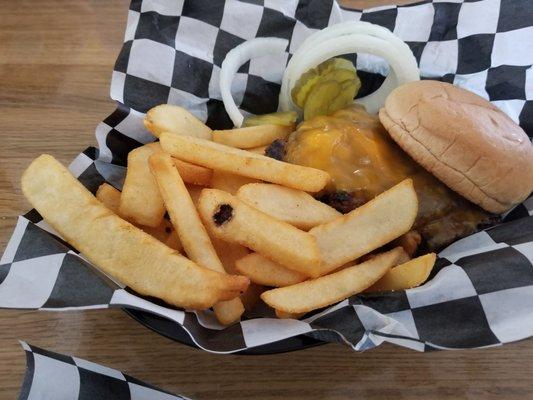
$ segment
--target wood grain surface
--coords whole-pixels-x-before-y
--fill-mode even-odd
[[[38,346],[88,359],[123,371],[173,392],[180,393],[195,399],[244,399],[313,398],[336,399],[358,398],[379,399],[533,399],[533,340],[491,349],[421,354],[388,345],[363,353],[355,353],[340,345],[329,345],[293,353],[268,356],[227,356],[213,355],[180,345],[149,331],[118,310],[57,313],[1,310],[0,315],[0,400],[17,398],[26,361],[17,340],[22,339]],[[127,13],[128,1],[1,0],[0,8],[0,248],[3,249],[19,214],[29,208],[20,191],[19,180],[24,167],[40,153],[51,153],[66,163],[88,145],[94,145],[94,127],[115,108],[108,95],[112,67],[121,44]],[[383,1],[352,0],[343,3],[359,8],[387,3]]]

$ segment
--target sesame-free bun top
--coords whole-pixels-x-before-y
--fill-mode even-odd
[[[384,106],[379,113],[380,120],[391,136],[411,157],[450,188],[469,200],[490,212],[501,213],[527,198],[533,189],[533,145],[525,132],[504,113],[492,104],[476,94],[447,83],[426,80],[408,83],[396,88],[387,98]]]

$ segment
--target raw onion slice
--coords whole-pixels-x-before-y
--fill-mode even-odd
[[[385,28],[366,22],[346,22],[326,28],[308,37],[292,57],[284,73],[280,95],[280,109],[284,111],[297,108],[292,101],[291,92],[298,79],[308,70],[301,65],[309,65],[308,60],[314,56],[325,61],[327,57],[320,57],[320,53],[324,51],[335,56],[356,52],[363,52],[378,55],[387,60],[390,65],[392,59],[401,60],[401,65],[397,65],[396,71],[393,67],[380,88],[372,94],[356,101],[366,107],[369,112],[377,112],[389,93],[398,85],[413,80],[419,80],[419,73],[416,61],[409,47],[399,38]],[[347,50],[339,51],[339,40],[357,35],[357,41],[350,47],[343,42],[342,48]],[[365,41],[379,44],[378,48],[368,50],[369,46],[365,46]],[[397,74],[404,75],[404,79],[398,79]],[[319,64],[312,64],[311,68]],[[375,39],[381,40],[376,43]],[[322,45],[328,43],[326,47]],[[385,49],[385,53],[381,50]]]
[[[219,86],[222,99],[225,108],[230,118],[236,127],[241,127],[244,117],[238,108],[231,94],[231,84],[239,68],[244,64],[253,58],[270,55],[277,54],[284,52],[288,44],[288,40],[276,38],[256,38],[245,42],[237,46],[228,52],[221,66]]]

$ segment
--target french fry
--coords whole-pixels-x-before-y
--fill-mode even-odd
[[[182,249],[181,244],[177,235],[173,229],[170,221],[163,219],[160,225],[156,227],[148,227],[140,225],[136,225],[136,226],[165,244],[169,247],[179,251]],[[112,186],[104,182],[98,189],[96,193],[96,198],[112,211],[122,217],[119,213],[118,207],[119,208],[121,192]]]
[[[150,171],[148,164],[148,160],[151,155],[159,149],[159,143],[151,143],[132,150],[128,155],[128,166],[122,192],[120,199],[119,214],[129,221],[145,226],[156,227],[161,224],[165,211],[164,205],[156,182]]]
[[[202,186],[210,186],[212,178],[213,172],[212,170],[207,168],[189,163],[178,159],[173,160],[175,166],[179,173],[183,181],[187,183]]]
[[[244,257],[249,254],[249,250],[245,247],[239,244],[234,243],[230,243],[217,238],[214,234],[208,231],[210,237],[217,254],[219,257],[226,272],[232,274],[238,274],[236,267],[236,261]]]
[[[204,189],[201,194],[198,206],[202,219],[210,231],[218,238],[230,242],[240,244],[254,250],[287,267],[309,276],[313,276],[320,265],[320,254],[314,238],[308,233],[300,230],[288,224],[278,220],[251,207],[230,194],[216,189]]]
[[[238,273],[248,277],[253,283],[274,287],[280,287],[289,286],[303,281],[309,278],[305,275],[284,267],[279,264],[268,259],[257,253],[251,253],[236,261],[235,266]]]
[[[394,265],[400,254],[399,247],[381,254],[363,263],[346,268],[334,273],[286,287],[273,289],[265,292],[261,295],[263,301],[277,310],[286,313],[303,313],[334,304],[353,295],[361,292],[376,282]]]
[[[214,170],[213,172],[212,183],[211,188],[218,189],[227,192],[231,194],[236,194],[240,187],[246,184],[260,182],[255,179],[242,176],[220,171]]]
[[[207,225],[206,230],[210,238],[212,244],[226,272],[230,274],[237,274],[235,266],[236,261],[249,253],[249,250],[245,247],[235,243],[230,243],[217,238],[209,229]],[[189,185],[187,188],[194,204],[197,209],[200,195],[203,188]]]
[[[292,127],[288,126],[268,124],[268,125],[251,126],[249,127],[224,130],[214,130],[212,138],[214,142],[241,149],[250,149],[267,145],[278,139],[283,138],[293,131]]]
[[[24,195],[49,224],[69,243],[86,256],[89,261],[105,272],[142,295],[155,296],[175,306],[198,309],[205,309],[220,301],[233,299],[246,289],[249,281],[246,277],[223,274],[200,267],[190,260],[180,255],[154,238],[113,213],[99,201],[55,159],[48,155],[42,155],[33,161],[24,173],[21,182]]]
[[[322,263],[317,273],[321,275],[327,274],[342,265],[358,258],[388,243],[408,231],[414,223],[418,210],[418,199],[411,179],[406,179],[362,206],[328,223],[315,227],[309,231],[317,240],[322,258]]]
[[[112,211],[116,213],[118,212],[120,201],[121,192],[117,189],[107,183],[102,183],[97,190],[96,194],[96,198]]]
[[[298,319],[302,317],[305,313],[289,313],[279,310],[277,310],[276,308],[275,313],[278,319]]]
[[[249,149],[248,150],[248,151],[261,155],[265,155],[265,152],[268,146],[259,146],[261,147],[257,147]]]
[[[188,111],[181,107],[169,104],[161,104],[149,110],[144,119],[144,125],[154,136],[159,137],[163,131],[171,134],[193,136],[209,140],[212,138],[212,130],[208,127]]]
[[[219,302],[213,305],[213,310],[216,317],[219,322],[223,325],[230,325],[240,320],[241,317],[245,310],[244,306],[239,296],[235,298],[230,300],[224,301]]]
[[[208,234],[202,223],[194,204],[184,183],[175,167],[170,156],[163,152],[156,152],[149,159],[150,168],[155,177],[172,223],[177,232],[186,253],[192,260],[201,266],[218,272],[225,273],[224,268],[212,244]],[[217,318],[222,324],[230,324],[238,320],[244,311],[244,307],[238,298],[229,301],[215,304],[214,311]]]
[[[197,138],[162,133],[160,139],[162,148],[174,157],[191,163],[213,169],[262,180],[310,192],[317,192],[324,188],[330,179],[329,174],[321,170],[287,163],[253,153],[248,151],[237,149],[217,143]]]
[[[236,275],[238,274],[235,266],[236,261],[249,253],[249,250],[245,247],[235,243],[226,242],[217,238],[207,229],[208,234],[225,271],[230,274]],[[246,311],[251,310],[259,298],[260,294],[265,290],[260,290],[261,286],[250,283],[249,287],[245,292],[241,294],[240,298]],[[201,187],[189,185],[187,188],[196,207],[198,206],[198,200],[203,189]],[[241,178],[233,175],[232,176],[239,178]]]
[[[249,250],[245,247],[235,243],[230,243],[217,238],[210,230],[208,225],[206,226],[206,230],[210,238],[212,244],[226,272],[230,274],[237,274],[235,264],[237,260],[245,256],[249,253]],[[194,205],[198,209],[199,198],[203,189],[202,187],[188,185],[187,188]]]
[[[257,183],[244,185],[237,191],[237,197],[251,206],[267,214],[304,230],[308,230],[315,226],[326,223],[343,215],[333,208],[313,198],[312,196],[305,192],[273,184]]]
[[[161,224],[156,227],[148,227],[140,225],[135,225],[140,229],[149,234],[163,243],[167,242],[173,230],[170,221],[163,219]],[[168,246],[173,248],[173,246]]]
[[[436,253],[430,253],[411,260],[395,267],[388,271],[379,281],[364,291],[368,292],[391,291],[396,290],[404,290],[418,286],[425,282],[432,270],[436,260]]]

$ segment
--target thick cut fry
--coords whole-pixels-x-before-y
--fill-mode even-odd
[[[103,183],[98,187],[96,194],[96,198],[112,211],[117,214],[120,203],[121,192],[109,184],[107,183]]]
[[[151,155],[159,149],[159,143],[151,143],[133,150],[128,155],[128,166],[122,192],[120,199],[119,214],[130,221],[145,226],[156,227],[161,224],[165,211],[164,205],[156,182],[150,171],[148,164],[148,160]]]
[[[163,219],[160,225],[156,227],[148,227],[140,225],[136,225],[136,226],[165,244],[171,248],[179,251],[182,249],[181,244],[177,235],[173,229],[170,221]],[[119,213],[118,207],[119,208],[121,192],[112,186],[104,182],[98,189],[96,194],[96,198],[112,211],[122,217]]]
[[[224,268],[212,244],[210,239],[184,183],[175,167],[170,156],[163,152],[156,152],[149,159],[150,168],[155,177],[172,223],[180,238],[184,249],[189,258],[201,266],[218,272],[225,273]],[[213,307],[218,320],[224,324],[230,324],[238,320],[244,311],[244,307],[238,298],[227,302],[219,303]]]
[[[174,164],[180,175],[183,181],[187,183],[202,186],[211,186],[211,183],[213,172],[212,170],[207,168],[189,163],[178,159],[174,159]]]
[[[213,141],[219,143],[229,146],[241,149],[250,149],[267,145],[278,139],[283,138],[293,131],[293,128],[289,126],[277,125],[262,125],[256,126],[225,130],[213,130]]]
[[[278,219],[304,230],[308,230],[315,226],[326,223],[343,215],[333,208],[315,199],[305,192],[273,184],[256,183],[246,185],[240,188],[237,193],[238,198],[255,208]]]
[[[226,272],[234,275],[238,274],[235,267],[235,262],[249,253],[249,250],[245,247],[235,243],[228,243],[217,238],[207,229],[209,236],[219,258]],[[263,290],[259,290],[259,286],[251,283],[248,288],[240,297],[245,310],[251,310],[258,299]],[[187,188],[193,202],[197,208],[199,198],[203,188],[192,185],[188,185]],[[230,175],[234,177],[242,178],[234,175]]]
[[[276,309],[275,312],[276,316],[280,319],[298,319],[302,317],[305,313],[289,313],[279,310]]]
[[[217,303],[213,306],[213,310],[216,317],[219,322],[224,325],[230,325],[240,320],[241,317],[245,310],[244,306],[239,296],[238,297],[227,301],[222,301]]]
[[[346,263],[352,261],[388,243],[408,231],[414,223],[418,210],[418,201],[411,179],[406,179],[362,206],[328,223],[315,227],[309,231],[317,240],[323,260],[318,274],[322,275],[326,274]]]
[[[158,185],[173,226],[176,230],[186,253],[190,259],[199,265],[220,272],[225,272],[213,246],[186,187],[178,172],[174,167],[172,159],[169,155],[163,152],[157,152],[152,155],[149,160],[149,165]]]
[[[399,247],[388,252],[383,253],[363,263],[346,268],[334,273],[286,287],[274,289],[264,292],[261,296],[264,302],[277,310],[287,313],[299,313],[308,312],[319,308],[328,306],[361,292],[379,280],[395,263],[400,254]]]
[[[203,189],[198,205],[201,217],[208,228],[214,235],[220,239],[246,246],[287,267],[312,277],[316,272],[320,263],[320,255],[314,238],[309,234],[259,211],[226,192],[214,189]]]
[[[168,132],[177,135],[182,135],[193,136],[209,140],[211,139],[213,131],[188,111],[181,107],[169,104],[162,104],[149,110],[144,119],[144,125],[154,136],[159,137],[162,132]]]
[[[249,149],[248,150],[248,151],[261,155],[265,155],[265,152],[268,146],[259,146],[261,147],[257,147]]]
[[[208,225],[206,229],[212,244],[226,272],[230,274],[236,274],[235,262],[249,253],[249,250],[245,247],[235,243],[230,243],[217,238],[210,230]],[[194,205],[198,210],[198,204],[200,195],[203,188],[196,186],[188,185],[187,188]]]
[[[309,278],[305,275],[284,267],[279,264],[268,259],[257,253],[251,253],[238,260],[235,265],[238,273],[248,277],[252,282],[266,286],[279,287],[289,286],[303,281]]]
[[[180,255],[154,238],[119,217],[100,202],[56,160],[48,155],[42,155],[33,161],[23,175],[21,183],[24,195],[50,225],[61,234],[64,239],[82,253],[100,269],[141,294],[157,297],[175,306],[199,309],[205,309],[222,300],[231,300],[247,289],[249,281],[247,277],[226,275],[200,267],[190,260]]]
[[[147,227],[140,225],[135,225],[140,229],[149,234],[160,241],[166,243],[173,231],[170,221],[163,219],[162,223],[156,227]],[[168,246],[173,248],[173,246]]]
[[[231,194],[236,194],[240,187],[246,184],[260,182],[255,179],[233,174],[215,170],[213,173],[212,183],[211,188],[218,189],[227,192]]]
[[[237,149],[217,143],[191,137],[174,135],[163,133],[160,137],[161,144],[164,150],[173,156],[182,160],[216,170],[221,170],[227,172],[252,178],[259,179],[310,192],[317,192],[324,188],[330,178],[328,173],[317,169],[287,163],[253,153],[248,151]]]
[[[236,267],[236,261],[244,257],[249,254],[249,250],[245,247],[239,244],[235,243],[230,243],[217,238],[213,233],[208,231],[210,237],[217,254],[219,257],[226,272],[232,274],[238,274]]]
[[[436,253],[429,253],[397,266],[388,271],[380,280],[366,290],[366,292],[391,291],[394,290],[404,290],[418,286],[425,282],[432,270],[436,260]]]

